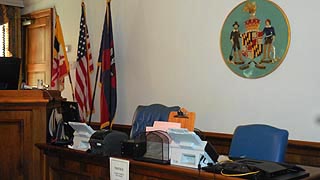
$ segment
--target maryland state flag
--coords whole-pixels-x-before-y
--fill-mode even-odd
[[[62,91],[64,88],[64,77],[68,75],[69,71],[69,65],[66,51],[65,46],[62,30],[60,22],[59,17],[60,16],[56,15],[55,29],[54,46],[53,53],[53,57],[51,73],[51,89],[54,90],[58,90]]]
[[[114,46],[113,39],[112,22],[110,4],[110,2],[107,2],[107,6],[106,10],[102,36],[99,55],[98,63],[101,68],[100,79],[101,88],[100,111],[101,115],[100,118],[100,128],[106,128],[106,127],[110,128],[116,112],[117,101],[116,80],[116,71],[114,55]]]

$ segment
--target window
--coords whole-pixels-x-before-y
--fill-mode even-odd
[[[4,23],[6,24],[0,25],[0,57],[8,57],[12,56],[10,52],[9,51],[9,33],[8,29],[9,31],[8,23]]]
[[[0,56],[4,56],[9,57],[13,56],[16,57],[20,57],[21,55],[21,20],[20,16],[21,12],[21,8],[19,7],[10,6],[4,5],[0,3]]]

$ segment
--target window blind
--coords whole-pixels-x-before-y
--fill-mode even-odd
[[[0,4],[9,5],[11,6],[24,7],[24,2],[23,1],[25,0],[0,0]]]

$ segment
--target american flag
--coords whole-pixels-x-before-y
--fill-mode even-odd
[[[76,67],[76,75],[75,96],[77,103],[78,101],[80,116],[82,122],[86,122],[87,117],[90,112],[92,105],[92,95],[90,79],[90,73],[94,70],[90,48],[89,35],[87,26],[86,22],[85,9],[85,5],[86,4],[82,3],[82,8],[80,24],[80,30],[78,44],[77,60]]]

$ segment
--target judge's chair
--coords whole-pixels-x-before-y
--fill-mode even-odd
[[[229,157],[234,158],[248,158],[253,159],[270,161],[279,162],[284,162],[285,156],[288,140],[288,130],[281,129],[267,125],[261,124],[252,124],[250,125],[245,125],[239,126],[235,129],[232,140],[229,153]]]
[[[134,115],[133,120],[132,126],[130,134],[130,138],[133,139],[141,133],[144,132],[147,126],[153,126],[154,121],[168,121],[169,116],[170,112],[175,111],[177,111],[176,112],[180,110],[180,106],[174,106],[170,107],[160,104],[152,104],[150,105],[139,105],[136,110]]]

